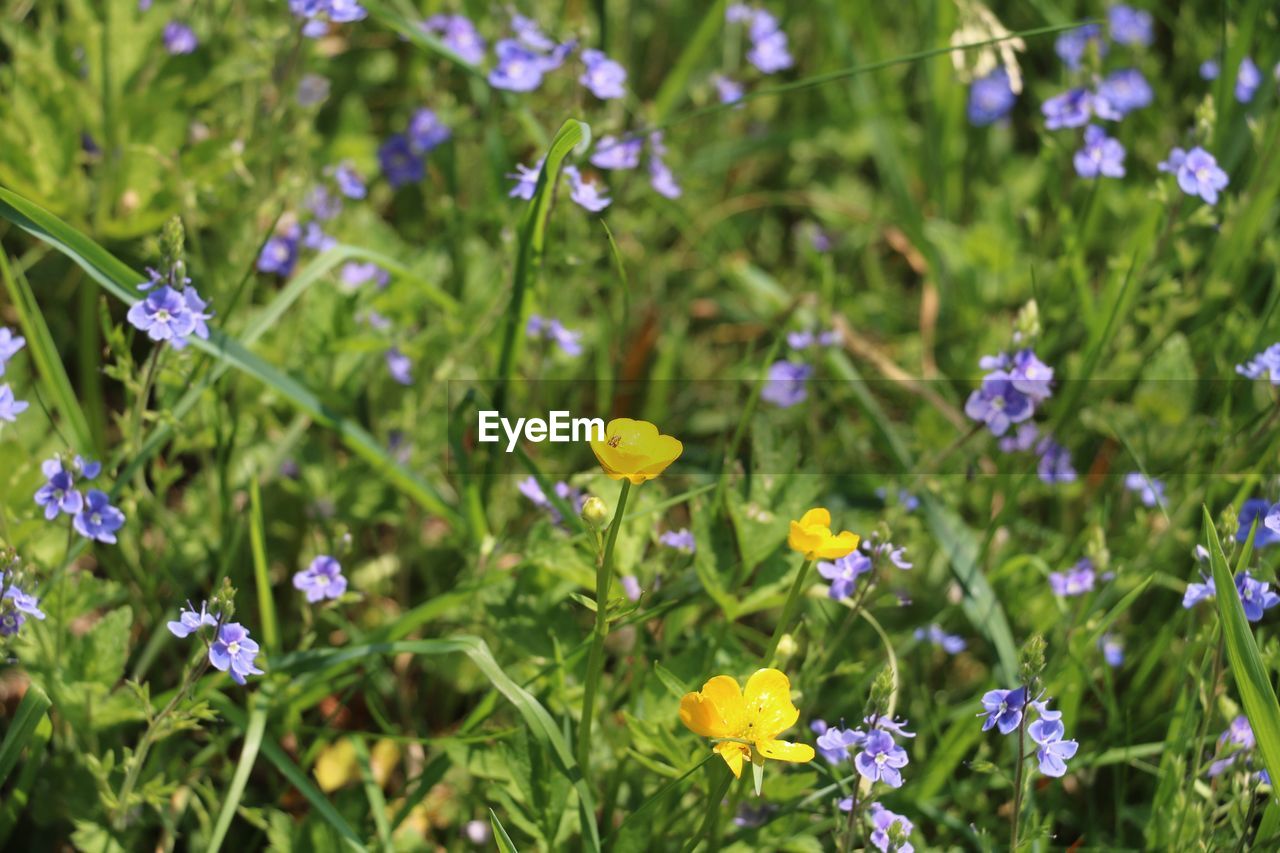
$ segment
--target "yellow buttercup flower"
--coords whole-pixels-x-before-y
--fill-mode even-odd
[[[831,519],[829,511],[824,508],[816,508],[808,510],[799,521],[791,521],[788,545],[794,550],[803,554],[807,560],[824,559],[831,560],[846,556],[856,548],[860,540],[858,535],[849,531],[833,534],[831,530]]]
[[[697,735],[718,740],[713,750],[722,757],[736,777],[740,777],[745,759],[760,764],[766,759],[805,764],[814,758],[814,750],[809,745],[778,740],[777,735],[793,726],[798,721],[799,711],[790,700],[790,682],[784,673],[771,668],[758,670],[749,678],[744,694],[735,678],[725,675],[717,676],[707,681],[699,692],[686,694],[681,700],[679,713],[682,723]]]
[[[615,480],[628,479],[632,485],[638,485],[661,474],[683,451],[683,444],[674,437],[660,434],[656,426],[646,421],[619,418],[608,422],[603,440],[592,440],[591,446],[606,475]]]

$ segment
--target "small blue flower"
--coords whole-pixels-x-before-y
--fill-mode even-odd
[[[1050,586],[1054,594],[1061,597],[1071,597],[1080,596],[1093,591],[1096,577],[1092,563],[1088,558],[1084,558],[1079,561],[1070,570],[1063,572],[1050,572],[1049,577]]]
[[[1175,174],[1180,188],[1188,195],[1198,196],[1211,205],[1216,204],[1220,191],[1228,185],[1229,180],[1227,174],[1218,166],[1215,157],[1202,148],[1196,147],[1187,152],[1180,148],[1174,147],[1167,160],[1157,165],[1160,171]]]
[[[544,57],[530,49],[519,41],[512,39],[503,39],[497,42],[495,48],[498,58],[498,65],[489,72],[488,80],[492,87],[509,91],[522,92],[533,91],[541,85],[545,66]]]
[[[1207,59],[1199,66],[1199,73],[1202,79],[1209,81],[1216,80],[1220,74],[1220,66],[1216,59]]]
[[[378,287],[385,287],[390,280],[390,274],[375,262],[365,262],[351,261],[344,264],[339,273],[340,280],[346,289],[355,289],[371,282],[375,283]]]
[[[16,417],[29,407],[29,403],[16,399],[8,383],[0,385],[0,421],[12,423],[16,421]]]
[[[209,647],[208,656],[210,663],[217,669],[224,672],[230,671],[233,680],[242,685],[246,684],[246,676],[262,674],[262,670],[255,665],[255,659],[259,651],[259,645],[250,638],[248,631],[239,623],[229,623],[221,626],[216,639]]]
[[[186,609],[180,611],[178,620],[167,622],[167,628],[177,638],[185,638],[198,631],[205,626],[216,626],[218,618],[207,612],[207,602],[202,601],[198,612],[188,601]]]
[[[619,63],[610,59],[601,51],[593,49],[586,49],[582,51],[581,57],[586,67],[579,79],[580,83],[590,90],[595,97],[604,100],[622,98],[626,93],[627,72]]]
[[[37,490],[34,496],[35,503],[43,508],[46,520],[52,521],[62,514],[74,516],[82,510],[84,505],[83,496],[76,489],[72,473],[64,469],[60,460],[56,457],[45,461],[42,465],[42,471],[48,481]]]
[[[925,628],[917,628],[914,633],[915,638],[919,640],[927,640],[934,645],[941,648],[945,652],[952,655],[957,654],[968,646],[966,642],[961,636],[946,633],[940,626],[935,623]]]
[[[408,386],[413,384],[412,369],[412,361],[396,347],[392,347],[385,354],[388,370],[393,380],[402,385]]]
[[[686,527],[679,530],[667,530],[659,536],[659,543],[687,554],[693,554],[696,550],[696,541],[694,536]]]
[[[326,599],[338,599],[345,593],[348,584],[338,560],[331,556],[322,555],[315,558],[306,569],[295,573],[293,577],[293,584],[296,589],[304,591],[308,602],[313,603]]]
[[[1073,159],[1073,165],[1078,175],[1083,178],[1092,179],[1102,176],[1116,178],[1123,177],[1125,173],[1124,163],[1125,149],[1119,141],[1106,135],[1105,131],[1097,125],[1090,125],[1085,128],[1083,147],[1076,152]]]
[[[164,28],[162,35],[166,50],[172,55],[180,55],[192,53],[197,49],[199,43],[194,31],[184,24],[178,21],[170,21]]]
[[[1112,39],[1118,44],[1148,46],[1153,42],[1153,19],[1149,12],[1124,5],[1116,5],[1108,8],[1108,22]]]
[[[8,327],[0,327],[0,376],[4,375],[8,361],[25,346],[25,338],[15,334]]]
[[[196,323],[182,294],[167,285],[163,285],[150,292],[146,297],[133,305],[127,313],[127,319],[136,328],[147,333],[149,338],[155,341],[172,341],[183,338],[195,332]]]
[[[334,178],[340,192],[349,199],[364,199],[367,194],[367,188],[363,178],[349,161],[343,161],[334,170]]]
[[[852,749],[860,747],[866,742],[867,736],[864,732],[854,729],[844,729],[837,727],[829,727],[820,732],[816,742],[816,751],[830,764],[839,764],[848,760]],[[813,721],[812,727],[823,721]]]
[[[1257,622],[1262,619],[1265,611],[1280,603],[1280,596],[1271,590],[1270,584],[1253,578],[1247,570],[1236,575],[1236,586],[1247,620],[1251,622]]]
[[[1093,116],[1108,120],[1119,120],[1122,116],[1118,109],[1100,94],[1092,93],[1083,88],[1075,88],[1049,99],[1042,104],[1041,110],[1046,119],[1045,127],[1049,130],[1080,127],[1086,125]]]
[[[486,44],[472,21],[463,15],[453,14],[436,14],[421,22],[421,26],[426,30],[439,36],[443,44],[465,61],[473,65],[477,65],[484,61]]]
[[[256,267],[260,272],[287,277],[292,271],[296,263],[301,232],[296,226],[268,239],[262,249],[257,260]]]
[[[730,78],[720,74],[716,74],[710,79],[716,90],[718,100],[723,104],[733,104],[741,101],[744,95],[744,89],[742,84]]]
[[[1037,474],[1039,479],[1046,484],[1073,483],[1077,478],[1077,473],[1073,467],[1070,451],[1058,443],[1051,436],[1045,436],[1036,446],[1036,451],[1040,456],[1037,466]]]
[[[682,196],[682,190],[673,173],[668,167],[663,159],[667,151],[661,131],[656,131],[650,134],[650,156],[648,166],[651,187],[661,195],[669,199],[674,199]]]
[[[807,397],[806,381],[812,376],[814,370],[812,366],[803,363],[781,360],[771,365],[761,397],[765,401],[782,408],[788,408],[803,402]]]
[[[914,847],[907,839],[914,830],[914,824],[908,819],[889,810],[876,801],[869,808],[868,814],[872,821],[873,829],[869,836],[870,844],[883,853],[914,853]],[[852,810],[852,797],[841,800],[837,807],[846,812]],[[900,843],[895,842],[893,830],[896,824],[899,831],[898,835],[904,840]]]
[[[1237,542],[1245,542],[1254,523],[1258,520],[1258,527],[1254,541],[1254,548],[1261,548],[1280,542],[1280,504],[1272,505],[1267,500],[1255,498],[1244,501],[1238,516],[1238,524],[1235,538]]]
[[[302,245],[314,251],[323,252],[337,245],[337,241],[325,232],[318,222],[313,221],[307,223],[303,232]]]
[[[1110,633],[1106,633],[1098,640],[1098,646],[1102,651],[1106,663],[1113,668],[1118,668],[1124,664],[1124,645],[1121,639]]]
[[[752,46],[747,55],[747,60],[762,73],[768,75],[791,67],[795,63],[789,51],[788,39],[773,16],[764,10],[754,10],[751,19],[749,34]]]
[[[970,123],[975,126],[986,126],[994,123],[1005,117],[1016,103],[1017,95],[1012,91],[1009,74],[1002,65],[980,79],[974,80],[969,89],[967,112]]]
[[[1106,45],[1103,40],[1101,26],[1094,24],[1089,24],[1061,33],[1055,41],[1055,52],[1059,57],[1070,69],[1075,70],[1079,68],[1086,52],[1091,44],[1095,46],[1099,56],[1106,55]]]
[[[1182,606],[1188,610],[1200,602],[1214,598],[1215,594],[1214,579],[1209,576],[1203,576],[1203,583],[1188,583],[1183,599]]]
[[[1034,401],[1016,387],[1010,374],[1002,370],[996,370],[984,377],[980,388],[972,391],[965,405],[965,414],[973,420],[986,425],[994,436],[1001,436],[1014,424],[1027,420],[1034,414]]]
[[[306,200],[306,206],[318,220],[325,221],[333,219],[341,212],[342,206],[341,199],[333,195],[328,188],[322,185],[313,187]]]
[[[899,788],[903,782],[900,769],[908,764],[909,760],[905,749],[895,743],[892,736],[886,731],[875,729],[866,736],[862,751],[855,756],[854,763],[860,775],[871,782],[881,781],[893,788]]]
[[[644,139],[633,137],[620,140],[612,136],[604,136],[599,141],[590,159],[591,164],[598,168],[608,170],[630,170],[638,167],[644,143]]]
[[[1058,777],[1065,775],[1067,769],[1066,762],[1075,755],[1078,749],[1078,743],[1073,740],[1063,740],[1064,727],[1060,720],[1053,720],[1042,718],[1030,724],[1027,731],[1032,740],[1038,744],[1037,757],[1041,771],[1045,776]]]
[[[1153,92],[1148,82],[1139,70],[1132,68],[1114,71],[1100,83],[1098,89],[1099,97],[1122,115],[1150,105],[1153,101]]]
[[[77,533],[86,538],[113,545],[117,540],[115,534],[125,523],[125,516],[119,509],[111,505],[109,496],[100,490],[92,489],[86,494],[83,509],[73,517],[73,526]]]
[[[407,135],[411,149],[417,154],[425,155],[441,145],[451,137],[452,133],[449,127],[443,124],[432,109],[423,108],[415,112],[411,120],[407,131]]]
[[[601,212],[611,204],[611,200],[605,192],[601,184],[584,179],[577,167],[569,166],[562,170],[569,180],[571,189],[570,198],[578,205],[591,212]]]
[[[505,177],[517,181],[511,189],[508,194],[509,197],[520,198],[527,201],[533,198],[541,171],[543,162],[541,158],[533,167],[527,167],[522,164],[516,164],[516,173],[508,173]]]
[[[530,338],[541,338],[553,341],[562,352],[571,357],[582,355],[583,349],[581,344],[582,332],[569,330],[558,320],[554,318],[546,318],[535,314],[530,316],[529,320],[526,325],[526,335]]]
[[[1148,477],[1140,472],[1135,471],[1127,473],[1123,484],[1127,491],[1139,493],[1141,502],[1146,506],[1152,508],[1165,504],[1165,486],[1163,482],[1157,479]]]
[[[409,184],[421,181],[425,176],[425,163],[415,151],[407,136],[399,133],[388,138],[378,149],[378,158],[382,172],[393,189]]]
[[[1276,343],[1269,346],[1245,364],[1237,365],[1235,369],[1238,374],[1250,379],[1266,378],[1273,385],[1280,385],[1280,343]]]
[[[982,730],[987,731],[996,726],[1001,734],[1006,735],[1018,728],[1021,722],[1024,707],[1027,703],[1027,691],[1024,686],[1014,689],[1003,689],[991,690],[984,694],[981,701],[985,711],[978,716],[986,715]]]
[[[1238,71],[1234,89],[1235,96],[1240,103],[1247,103],[1251,102],[1262,81],[1262,76],[1258,67],[1250,57],[1246,56],[1242,59]]]
[[[873,567],[870,557],[860,551],[855,550],[849,554],[834,561],[819,561],[816,567],[819,574],[830,582],[828,595],[831,599],[839,601],[848,598],[856,587],[858,579],[861,575],[871,572]]]

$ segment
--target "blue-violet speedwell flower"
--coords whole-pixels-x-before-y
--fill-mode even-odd
[[[345,593],[348,584],[338,560],[331,556],[322,555],[315,558],[306,569],[295,573],[293,577],[293,584],[295,588],[305,592],[308,602],[314,603],[326,599],[338,599]]]

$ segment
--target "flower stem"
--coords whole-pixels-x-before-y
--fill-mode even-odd
[[[861,777],[855,774],[850,812],[842,845],[842,853],[848,853],[853,849],[858,827],[857,817],[859,809],[859,800]]]
[[[597,565],[596,592],[596,617],[588,659],[577,745],[577,760],[584,779],[589,782],[590,741],[595,698],[603,670],[604,645],[608,632],[608,598],[613,568],[613,559],[617,537],[623,518],[631,482],[623,479],[616,509],[608,528],[608,535]]]
[[[142,422],[156,377],[162,345],[153,347],[146,366],[143,384],[139,393],[132,419],[132,440],[135,452],[141,448],[142,442]]]
[[[1015,770],[1015,791],[1013,808],[1010,820],[1011,829],[1010,836],[1010,851],[1017,851],[1023,792],[1023,781],[1025,758],[1025,730],[1028,713],[1028,704],[1027,700],[1030,696],[1030,688],[1028,684],[1024,698],[1023,710],[1018,727],[1018,739],[1017,762]]]
[[[781,616],[777,624],[764,657],[765,666],[771,665],[781,638],[789,628],[803,588],[805,579],[814,560],[806,559],[800,566],[783,608]]]

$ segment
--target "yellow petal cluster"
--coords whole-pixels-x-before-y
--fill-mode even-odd
[[[807,511],[799,521],[791,520],[788,541],[789,547],[802,554],[808,560],[822,559],[831,560],[846,556],[856,548],[860,540],[858,535],[849,531],[833,534],[831,528],[831,516],[826,508],[815,508]]]
[[[769,759],[787,762],[805,763],[814,759],[814,750],[809,745],[778,740],[777,736],[795,724],[800,713],[790,699],[790,682],[779,669],[758,669],[749,679],[744,692],[734,677],[721,675],[708,680],[699,691],[686,694],[681,700],[679,713],[682,723],[697,735],[719,740],[713,748],[724,760],[736,777],[740,777],[744,762],[752,760],[754,751],[757,762]]]
[[[607,423],[603,440],[591,440],[591,446],[605,474],[615,480],[628,479],[632,485],[638,485],[661,474],[683,451],[683,444],[674,437],[660,434],[657,427],[650,422],[619,417]]]

